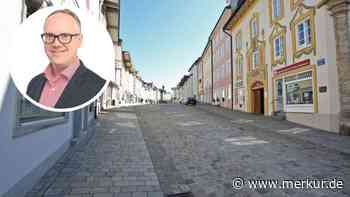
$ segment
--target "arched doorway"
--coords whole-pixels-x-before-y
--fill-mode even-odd
[[[256,81],[251,87],[252,95],[251,93],[252,108],[252,112],[259,114],[264,114],[265,112],[264,107],[265,109],[264,90],[264,86],[263,82],[260,81]]]

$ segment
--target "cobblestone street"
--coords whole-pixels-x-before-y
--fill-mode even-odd
[[[97,122],[95,135],[87,143],[82,145],[74,152],[64,158],[54,166],[27,196],[63,197],[76,197],[80,196],[87,197],[163,197],[157,177],[154,172],[152,163],[143,139],[142,133],[138,125],[135,113],[127,109],[123,109],[123,111],[111,112],[104,115]]]
[[[267,196],[265,197],[278,196],[350,196],[350,138],[322,131],[312,129],[285,121],[278,121],[267,117],[244,113],[234,112],[216,107],[204,105],[198,105],[194,107],[189,107],[181,105],[160,105],[156,106],[144,106],[136,107],[140,124],[144,134],[146,143],[162,188],[164,193],[173,193],[174,185],[186,185],[196,197]],[[235,176],[245,179],[276,179],[280,180],[287,179],[324,179],[337,178],[344,181],[344,190],[314,189],[251,189],[244,187],[236,191],[232,187],[232,180]]]
[[[350,196],[350,138],[306,127],[285,121],[279,121],[257,115],[231,111],[216,107],[204,105],[189,107],[181,105],[145,105],[116,109],[101,116],[96,125],[96,130],[89,140],[60,160],[41,180],[26,197],[56,197],[60,196],[71,197],[81,196],[98,197],[143,197],[180,196],[210,197],[257,196],[275,197],[292,196]],[[236,176],[245,180],[254,179],[300,180],[309,179],[326,180],[335,178],[343,182],[343,189],[253,189],[244,184],[241,189],[235,190],[232,186],[232,180]]]

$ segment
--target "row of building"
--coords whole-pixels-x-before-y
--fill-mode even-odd
[[[105,109],[123,106],[131,104],[153,104],[158,103],[161,99],[161,89],[156,86],[153,82],[147,82],[142,79],[139,73],[132,62],[130,52],[122,50],[122,41],[120,38],[115,46],[116,62],[115,72],[114,75],[115,77],[113,81],[111,81],[105,92],[99,100],[101,107]]]
[[[122,43],[119,37],[120,23],[120,0],[35,0],[21,0],[19,1],[7,1],[2,3],[0,14],[2,14],[0,20],[1,27],[0,36],[0,53],[4,55],[2,70],[0,74],[0,156],[1,160],[0,177],[6,177],[0,183],[0,197],[23,197],[43,175],[68,151],[72,150],[94,133],[93,126],[101,110],[128,104],[143,103],[158,103],[164,91],[151,83],[144,82],[132,63],[130,53],[122,50]],[[71,112],[62,113],[46,111],[35,106],[28,101],[19,93],[10,76],[9,66],[4,64],[9,62],[7,54],[12,34],[25,19],[39,9],[58,5],[65,5],[83,9],[97,19],[101,24],[105,25],[112,39],[115,52],[115,80],[111,81],[107,89],[97,101],[82,109]]]
[[[348,17],[350,5],[348,0],[231,0],[230,4],[226,6],[207,40],[207,44],[199,58],[195,60],[188,70],[188,74],[183,76],[174,91],[176,100],[182,100],[188,97],[195,97],[201,103],[212,104],[231,109],[271,116],[277,116],[298,123],[342,134],[350,135],[350,39],[349,26],[350,22]]]

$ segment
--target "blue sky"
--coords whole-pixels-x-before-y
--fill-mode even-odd
[[[175,87],[182,77],[193,63],[201,54],[207,42],[208,38],[220,15],[225,6],[225,0],[121,0],[121,25],[120,36],[123,41],[123,50],[129,51],[131,55],[133,63],[143,79],[148,82],[152,81],[160,88],[163,84],[169,91],[171,87]]]

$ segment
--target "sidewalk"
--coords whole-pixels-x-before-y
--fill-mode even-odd
[[[67,155],[49,171],[26,197],[37,197],[41,196],[46,197],[78,197],[78,196],[91,197],[162,197],[163,193],[161,192],[157,176],[154,171],[153,165],[144,141],[143,136],[138,124],[136,115],[131,109],[121,108],[117,110],[111,110],[101,116],[96,125],[95,132],[89,141],[82,145],[74,152]]]
[[[277,120],[272,118],[268,116],[258,115],[251,113],[237,111],[233,111],[220,107],[204,104],[196,104],[195,108],[212,113],[227,119],[230,119],[233,124],[242,124],[242,125],[254,127],[257,132],[261,131],[272,132],[276,133],[276,135],[287,135],[293,138],[306,141],[310,143],[336,150],[343,153],[350,154],[350,136],[342,136],[335,133],[330,132],[314,128],[309,127],[291,122],[286,120]]]

